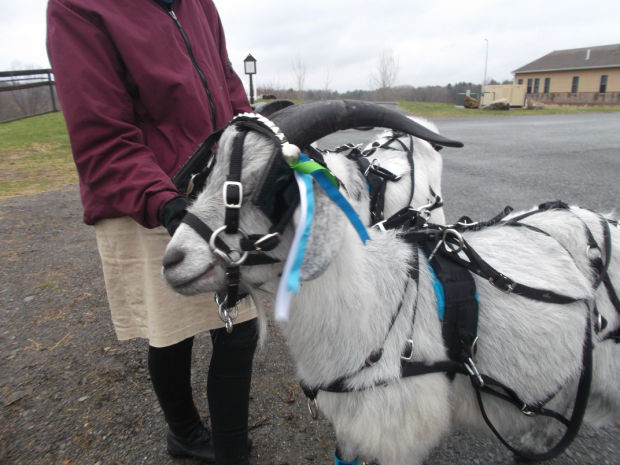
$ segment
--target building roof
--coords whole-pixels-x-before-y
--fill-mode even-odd
[[[620,67],[620,44],[597,46],[573,49],[554,51],[513,71],[513,73],[542,72],[597,68]]]

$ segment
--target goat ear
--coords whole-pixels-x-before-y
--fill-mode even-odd
[[[345,223],[345,217],[338,207],[315,182],[314,195],[315,203],[314,214],[303,262],[300,269],[300,281],[308,281],[314,279],[321,275],[336,256],[341,247]]]

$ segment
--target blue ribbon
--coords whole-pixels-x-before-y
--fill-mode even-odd
[[[307,207],[306,210],[306,222],[304,226],[304,230],[301,236],[294,261],[287,279],[287,289],[296,293],[299,293],[300,283],[300,270],[304,257],[314,212],[314,201],[312,180],[310,176],[301,174],[299,174],[305,186],[306,192]]]
[[[437,301],[437,309],[438,315],[440,320],[443,321],[445,313],[445,293],[443,285],[437,276],[433,268],[429,262],[427,262],[431,275],[432,284],[436,295]]]
[[[370,239],[366,228],[353,208],[339,191],[337,186],[333,184],[327,175],[321,170],[317,170],[310,173],[327,194],[345,214],[356,230],[363,243],[365,243]],[[309,159],[306,155],[302,154],[301,157],[301,161],[308,161]]]

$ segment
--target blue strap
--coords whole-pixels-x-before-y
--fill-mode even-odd
[[[440,320],[443,321],[445,313],[445,294],[443,285],[437,276],[431,264],[427,260],[427,264],[430,271],[431,275],[432,284],[434,289],[437,300],[437,309],[438,315]]]
[[[337,465],[359,465],[359,457],[358,457],[353,461],[350,462],[344,461],[338,458],[336,451],[334,451],[334,464]]]
[[[323,170],[317,170],[310,173],[313,177],[326,193],[339,207],[345,214],[356,230],[363,243],[365,243],[370,239],[366,228],[353,208],[344,197]],[[302,161],[306,161],[310,159],[302,153],[301,158]]]

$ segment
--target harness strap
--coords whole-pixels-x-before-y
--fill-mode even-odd
[[[242,203],[243,195],[243,187],[241,183],[243,148],[244,141],[247,134],[247,130],[240,130],[239,134],[234,138],[233,143],[228,176],[223,188],[223,193],[225,208],[225,218],[224,222],[227,234],[234,234],[238,231],[239,223],[239,211]]]
[[[182,221],[193,229],[197,233],[209,244],[213,231],[213,230],[192,213],[187,212]],[[243,264],[242,266],[260,265],[267,264],[277,263],[281,260],[277,259],[264,254],[250,254]],[[217,247],[228,254],[232,251],[228,245],[217,236],[215,240]]]
[[[596,271],[596,276],[592,285],[595,290],[603,283],[609,299],[616,311],[620,314],[620,300],[608,274],[608,269],[611,262],[612,245],[611,240],[610,225],[618,225],[617,221],[604,218],[603,216],[596,212],[589,210],[599,218],[603,234],[603,251],[594,237],[593,233],[583,219],[577,215],[573,213],[575,217],[579,219],[583,225],[586,236],[587,244],[587,252],[591,267]],[[539,212],[551,209],[562,209],[570,211],[570,207],[566,204],[560,201],[555,201],[540,204],[537,210],[531,211],[510,220],[507,224],[523,226],[552,237],[547,233],[539,228],[519,222],[521,220]],[[593,313],[597,320],[594,328],[597,333],[605,329],[607,325],[607,321],[600,314],[595,303],[593,309]],[[603,340],[612,339],[619,343],[619,339],[620,327],[610,333],[603,338]],[[592,253],[596,250],[600,251],[599,254]]]
[[[474,355],[475,343],[477,338],[478,316],[478,306],[475,283],[471,274],[468,270],[441,254],[434,254],[430,261],[432,267],[443,288],[445,305],[445,310],[442,328],[443,339],[448,349],[449,359],[459,362],[464,362]],[[428,257],[432,252],[427,242],[423,247]]]
[[[482,401],[481,392],[490,392],[480,388],[476,383],[473,377],[471,379],[483,418],[493,433],[500,441],[507,448],[522,459],[529,461],[539,461],[548,460],[562,453],[571,443],[575,438],[579,431],[584,418],[590,392],[592,373],[592,355],[593,351],[590,312],[587,312],[586,332],[582,356],[582,369],[572,414],[570,420],[568,420],[554,412],[544,409],[536,409],[524,412],[522,406],[521,411],[527,414],[539,414],[555,418],[563,423],[567,428],[564,434],[557,444],[549,450],[543,453],[533,453],[517,449],[508,443],[497,430],[491,422],[487,414]]]
[[[311,387],[302,381],[299,382],[306,397],[311,401],[315,399],[319,391],[323,391],[335,393],[352,392],[356,390],[347,387],[347,381],[352,377],[356,375],[378,363],[383,354],[383,348],[397,318],[400,315],[407,292],[411,281],[415,282],[417,288],[419,289],[419,252],[416,253],[415,262],[410,265],[409,272],[409,278],[402,295],[401,300],[396,312],[392,315],[384,342],[381,347],[372,351],[366,358],[363,365],[356,371],[353,374],[342,376],[326,386]],[[410,353],[408,357],[401,356],[401,373],[405,363],[412,364],[410,360],[413,348],[409,348]],[[417,294],[412,311],[413,311],[411,327],[412,334],[417,312]]]
[[[486,279],[497,288],[507,293],[512,293],[535,300],[551,303],[562,304],[574,303],[583,299],[567,296],[548,290],[544,290],[518,283],[498,271],[481,258],[469,245],[463,238],[462,241],[463,245],[462,249],[470,261],[462,259],[457,253],[447,252],[444,247],[439,249],[440,253],[461,264],[474,273]]]

